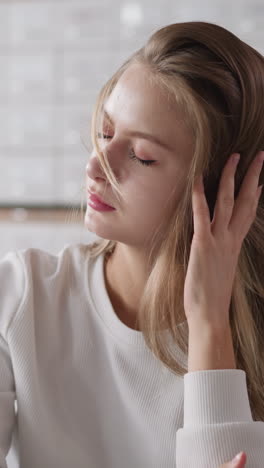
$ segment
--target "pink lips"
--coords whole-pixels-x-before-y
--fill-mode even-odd
[[[111,206],[106,204],[96,195],[88,190],[89,196],[89,206],[99,211],[110,211],[115,210],[115,208]]]

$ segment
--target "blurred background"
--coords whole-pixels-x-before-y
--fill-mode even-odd
[[[0,212],[1,233],[0,257],[10,250],[37,247],[57,253],[64,245],[76,242],[89,242],[97,237],[83,226],[84,213],[81,209],[81,201],[86,207],[85,182],[85,167],[89,159],[91,115],[97,94],[104,83],[116,69],[131,53],[142,45],[153,31],[164,25],[175,22],[201,20],[218,23],[231,31],[264,54],[264,0],[168,0],[140,0],[136,1],[106,0],[31,0],[26,1],[0,0],[0,67],[1,71],[0,102]]]

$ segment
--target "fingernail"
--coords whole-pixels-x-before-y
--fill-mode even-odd
[[[238,453],[232,461],[232,464],[234,467],[237,466],[237,465],[240,461],[243,454],[243,452],[239,452],[241,453]]]
[[[261,152],[259,157],[259,161],[261,165],[262,164],[264,160],[264,152]]]
[[[238,162],[240,158],[240,154],[237,154],[233,155],[233,162],[235,166]]]

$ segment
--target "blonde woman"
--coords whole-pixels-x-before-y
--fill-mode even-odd
[[[93,149],[86,172],[87,206],[84,225],[100,238],[97,243],[68,245],[57,256],[37,249],[9,252],[0,263],[1,302],[0,405],[0,467],[6,467],[5,458],[9,448],[21,467],[55,468],[171,468],[264,467],[263,333],[264,329],[263,253],[264,217],[261,193],[264,138],[264,59],[258,52],[221,26],[203,22],[172,24],[157,31],[140,50],[134,53],[104,86],[98,98],[92,124]],[[241,458],[230,462],[241,451]],[[17,400],[17,415],[13,410]]]

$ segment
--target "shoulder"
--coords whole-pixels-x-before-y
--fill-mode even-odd
[[[17,250],[11,251],[4,255],[0,260],[0,333],[5,339],[12,321],[21,309],[25,308],[26,304],[37,303],[63,288],[69,284],[69,274],[72,280],[81,273],[85,262],[90,259],[93,244],[70,244],[63,247],[61,251],[56,254],[51,253],[46,250],[35,248],[29,248],[22,250]]]
[[[0,334],[5,337],[10,323],[14,315],[22,302],[25,291],[25,274],[22,261],[18,251],[8,251],[0,260]]]
[[[66,245],[57,253],[52,253],[46,250],[35,248],[30,248],[23,250],[19,250],[14,253],[18,256],[26,274],[34,273],[35,278],[39,273],[42,278],[51,276],[64,269],[65,265],[70,265],[73,267],[82,265],[82,262],[88,259],[91,254],[91,244],[83,244],[70,244]]]

